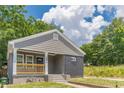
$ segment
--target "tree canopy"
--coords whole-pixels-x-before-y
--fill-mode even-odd
[[[0,62],[5,61],[6,61],[7,49],[8,41],[14,39],[27,36],[33,34],[45,31],[56,28],[54,25],[50,24],[48,24],[40,20],[36,20],[35,18],[31,16],[27,18],[25,17],[25,13],[29,12],[25,10],[25,6],[0,6]]]
[[[81,49],[85,51],[86,53],[85,61],[86,63],[90,63],[94,65],[113,65],[124,64],[124,22],[123,18],[117,18],[115,19],[114,19],[110,25],[104,29],[102,33],[95,37],[92,42],[81,46]]]

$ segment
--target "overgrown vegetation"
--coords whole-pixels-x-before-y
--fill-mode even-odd
[[[21,84],[17,84],[13,85],[15,84],[11,85],[7,85],[8,88],[72,88],[72,86],[66,85],[62,83],[48,82],[38,82],[36,83]]]
[[[107,27],[106,27],[102,33],[95,37],[91,43],[86,44],[82,46],[81,47],[82,50],[86,52],[85,61],[86,63],[90,63],[94,65],[115,65],[124,64],[124,22],[122,18],[117,18],[113,20],[111,24]]]
[[[7,47],[8,41],[14,39],[27,36],[37,33],[42,32],[56,28],[57,28],[57,27],[51,24],[44,23],[44,22],[40,20],[36,20],[35,18],[31,16],[27,18],[26,16],[25,18],[25,15],[28,11],[25,10],[25,6],[6,6],[2,5],[4,6],[0,6],[0,62],[6,61],[7,49]],[[0,64],[2,65],[1,62]]]
[[[90,76],[101,77],[114,77],[119,78],[117,77],[122,78],[124,78],[124,65],[119,65],[121,66],[93,66],[85,67],[84,71],[84,75],[86,76]]]
[[[124,87],[124,81],[119,81],[111,80],[107,80],[96,78],[97,79],[89,78],[73,78],[75,79],[71,79],[70,81],[79,83],[86,84],[94,85],[108,87],[114,87],[112,88],[117,87]]]

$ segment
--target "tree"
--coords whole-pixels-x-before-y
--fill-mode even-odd
[[[24,9],[26,7],[24,6],[0,6],[0,62],[5,61],[6,61],[7,49],[8,41],[14,39],[27,36],[37,33],[46,31],[56,28],[54,25],[50,24],[48,24],[40,20],[37,20],[31,16],[27,18],[26,18],[24,14],[28,12]]]
[[[85,51],[87,55],[86,56],[86,62],[90,62],[95,65],[113,65],[124,64],[124,36],[124,22],[122,18],[117,18],[113,20],[111,24],[107,27],[106,27],[102,33],[95,37],[91,43],[84,45],[81,46],[81,49]]]

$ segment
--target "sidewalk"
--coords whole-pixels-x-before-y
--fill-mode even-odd
[[[91,88],[91,87],[80,85],[69,83],[65,83],[63,84],[69,85],[75,88]]]

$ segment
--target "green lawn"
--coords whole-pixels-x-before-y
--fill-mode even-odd
[[[121,66],[93,66],[85,67],[84,70],[84,75],[86,76],[90,76],[103,77],[117,77],[124,78],[124,65],[119,65]]]
[[[119,87],[124,87],[124,81],[120,81],[110,80],[105,80],[98,78],[94,79],[90,78],[76,78],[69,80],[71,81],[84,84],[88,84],[101,86],[108,87],[116,87],[116,85]]]
[[[23,84],[18,84],[8,85],[5,87],[10,88],[72,88],[72,86],[66,85],[61,83],[49,82],[39,82],[35,83],[31,83]]]

